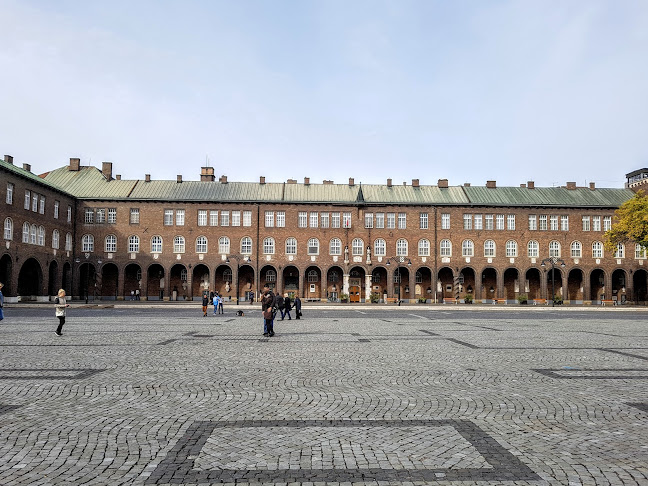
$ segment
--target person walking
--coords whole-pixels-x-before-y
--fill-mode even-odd
[[[302,314],[301,311],[301,301],[299,297],[297,296],[295,296],[294,303],[293,308],[294,306],[296,317],[296,319],[300,319]]]
[[[64,289],[59,289],[58,294],[55,300],[55,314],[59,320],[59,324],[55,333],[58,336],[62,336],[62,329],[65,323],[66,310],[69,306],[66,301],[66,293]]]
[[[2,287],[3,289],[4,285],[1,281],[0,283],[0,320],[1,322],[4,318],[3,311],[4,301],[4,297],[2,291]]]
[[[220,297],[217,291],[214,295],[213,299],[214,311],[214,316],[215,314],[216,316],[220,301]]]
[[[202,294],[202,306],[203,316],[206,317],[207,315],[207,309],[209,302],[209,292],[205,289]]]
[[[289,321],[290,319],[291,321],[290,309],[291,311],[291,300],[289,295],[287,294],[284,300],[284,311],[282,315],[282,319],[283,321],[283,317],[287,315]]]
[[[284,318],[284,299],[282,295],[278,293],[277,292],[275,299],[274,305],[280,313],[281,315],[281,320],[285,319]]]
[[[219,293],[218,311],[219,314],[224,314],[224,305],[223,307],[224,301],[224,296],[221,296]]]
[[[263,315],[264,323],[264,331],[263,335],[267,337],[274,335],[273,326],[273,312],[274,296],[267,285],[263,289],[263,293],[261,299],[261,306]]]

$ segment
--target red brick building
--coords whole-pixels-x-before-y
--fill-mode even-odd
[[[646,252],[637,247],[620,247],[614,256],[603,250],[604,232],[611,226],[615,209],[634,194],[631,189],[580,187],[568,182],[564,187],[540,188],[529,182],[518,187],[499,187],[491,180],[484,186],[449,186],[447,180],[439,180],[437,186],[424,186],[414,179],[411,184],[359,185],[352,179],[346,184],[302,182],[266,183],[263,176],[258,183],[228,182],[225,176],[216,181],[213,168],[203,166],[199,181],[160,181],[146,175],[145,180],[124,180],[112,174],[112,164],[104,163],[101,168],[80,166],[79,159],[71,159],[69,165],[38,176],[14,165],[9,155],[0,164],[0,202],[4,200],[5,244],[0,262],[0,281],[6,281],[5,294],[10,298],[45,298],[61,285],[78,299],[128,299],[137,292],[145,300],[177,300],[197,298],[205,288],[245,301],[258,297],[258,291],[265,283],[284,293],[299,294],[302,299],[337,301],[346,294],[352,302],[401,298],[410,301],[443,302],[472,296],[477,302],[514,301],[523,293],[530,299],[551,299],[552,294],[572,304],[595,303],[606,300],[647,303]],[[68,235],[72,248],[65,250],[61,236]]]

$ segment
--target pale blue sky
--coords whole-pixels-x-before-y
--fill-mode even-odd
[[[384,183],[388,177],[398,184],[418,177],[424,185],[446,177],[452,185],[498,180],[498,185],[515,185],[532,179],[540,186],[593,182],[602,187],[622,187],[625,173],[648,165],[648,2],[638,1],[326,1],[98,1],[0,0],[0,154],[13,154],[16,163],[31,163],[35,173],[66,164],[69,157],[81,157],[83,165],[112,161],[116,172],[127,178],[175,179],[176,173],[197,180],[207,155],[218,176],[225,173],[231,181],[257,181],[261,175],[274,182],[310,177],[313,183],[332,178],[336,182]]]

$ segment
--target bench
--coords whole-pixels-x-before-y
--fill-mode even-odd
[[[611,306],[616,305],[616,301],[612,300],[602,300],[601,303],[602,306],[611,305]]]
[[[457,304],[458,302],[459,301],[453,298],[443,298],[443,303],[446,304]]]
[[[547,300],[545,299],[533,299],[533,305],[545,305],[547,304]]]
[[[507,299],[501,299],[497,298],[499,299],[493,299],[493,305],[499,304],[503,304],[506,305],[507,303]]]
[[[387,298],[386,301],[388,303],[397,303],[398,298]]]

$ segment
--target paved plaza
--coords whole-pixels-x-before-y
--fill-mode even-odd
[[[236,317],[231,306],[220,316],[202,317],[199,305],[176,307],[161,304],[70,309],[63,337],[56,337],[53,307],[8,307],[0,329],[0,485],[136,485],[258,483],[321,485],[381,484],[648,485],[648,312],[639,310],[525,308],[495,309],[411,306],[306,307],[303,320],[277,321],[275,337],[263,338],[260,310],[245,305],[246,316]]]

